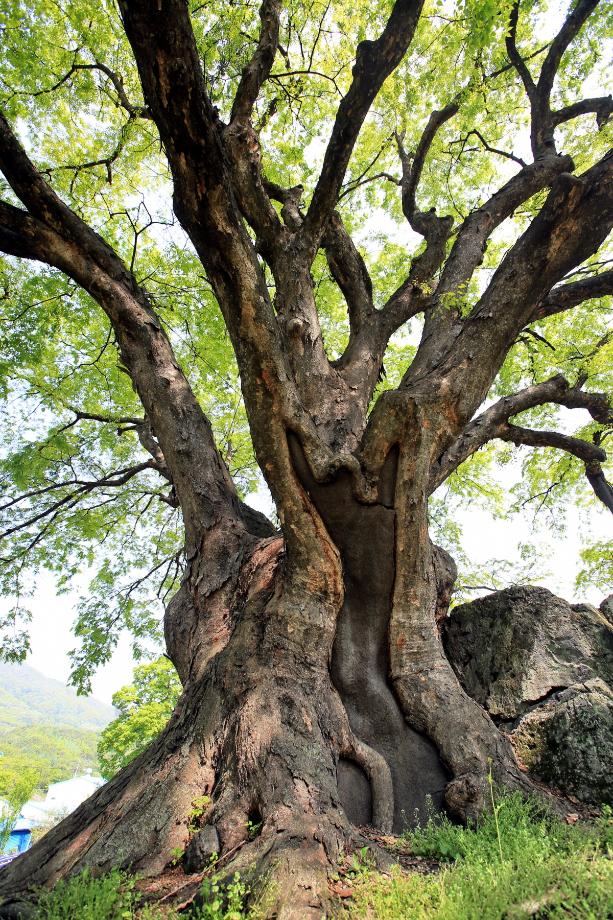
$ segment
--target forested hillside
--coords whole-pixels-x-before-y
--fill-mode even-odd
[[[44,790],[51,783],[70,777],[89,768],[97,772],[98,766],[96,749],[99,731],[114,717],[114,710],[101,702],[77,697],[75,693],[60,682],[46,677],[27,665],[0,664],[0,796],[7,794],[18,777],[31,776],[35,789]]]
[[[99,701],[77,696],[74,690],[66,687],[59,681],[47,677],[27,665],[17,665],[0,663],[0,731],[9,726],[44,722],[55,725],[68,726],[81,730],[99,731],[113,719],[115,714],[113,708]]]

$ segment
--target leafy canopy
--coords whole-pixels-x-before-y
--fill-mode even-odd
[[[171,595],[181,575],[182,522],[166,482],[152,469],[135,469],[146,457],[138,435],[142,409],[119,357],[110,324],[88,295],[54,270],[4,257],[0,258],[0,469],[3,543],[0,590],[13,604],[0,619],[6,655],[22,658],[28,650],[27,597],[41,568],[56,572],[61,589],[68,590],[78,572],[92,573],[91,584],[76,613],[73,682],[86,690],[94,667],[108,660],[122,628],[132,631],[136,658],[160,635],[160,607]],[[19,0],[0,8],[0,105],[39,168],[64,200],[109,241],[149,291],[180,362],[212,424],[218,445],[244,497],[255,491],[261,481],[253,455],[234,357],[216,301],[200,264],[173,215],[168,169],[153,122],[145,116],[136,67],[114,2]],[[460,93],[458,114],[439,131],[429,152],[419,190],[419,207],[462,219],[517,169],[517,160],[527,156],[529,114],[525,95],[505,52],[511,0],[429,0],[407,57],[384,85],[361,132],[341,194],[339,210],[362,251],[374,283],[377,304],[381,304],[405,277],[408,260],[422,245],[402,216],[396,135],[413,151],[430,114]],[[357,42],[379,33],[392,9],[390,0],[354,4],[289,0],[282,11],[280,49],[256,106],[254,121],[260,132],[266,175],[286,187],[303,183],[307,199],[318,173],[338,102],[349,86]],[[446,483],[430,508],[435,537],[460,554],[462,541],[454,517],[465,503],[478,503],[500,515],[535,504],[550,512],[552,525],[560,529],[567,501],[593,502],[578,459],[549,449],[527,452],[494,442],[473,456]],[[591,390],[610,388],[613,363],[605,297],[533,324],[512,349],[489,396],[494,399],[561,372],[572,380],[587,374]],[[189,4],[209,90],[222,118],[227,118],[240,73],[252,53],[259,28],[259,2]],[[603,3],[564,55],[552,97],[557,107],[606,91],[605,46],[613,11]],[[529,67],[536,68],[566,9],[553,0],[522,2],[517,42]],[[340,355],[348,336],[346,308],[321,253],[312,272],[328,355]],[[528,202],[494,234],[479,269],[460,297],[463,312],[473,305],[502,256],[542,204],[544,192]],[[611,139],[608,126],[595,133],[593,115],[559,126],[560,148],[573,157],[579,171],[601,156]],[[413,356],[421,321],[415,318],[397,333],[388,347],[380,390],[396,384]],[[521,418],[533,428],[559,426],[590,440],[597,428],[582,412],[571,413],[549,405],[530,410]],[[497,481],[495,469],[521,456],[521,481],[507,490]],[[585,547],[586,572],[600,572],[609,546]],[[597,271],[608,257],[601,251],[581,272]],[[0,195],[14,202],[10,189],[0,182]],[[120,762],[108,760],[108,773]]]

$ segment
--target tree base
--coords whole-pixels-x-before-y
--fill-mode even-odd
[[[287,571],[282,542],[277,538],[261,541],[236,575],[223,622],[219,619],[218,599],[211,595],[205,616],[221,625],[215,653],[204,666],[185,666],[183,695],[166,729],[151,746],[29,850],[0,873],[0,918],[7,920],[25,912],[23,905],[36,889],[87,868],[99,875],[118,867],[149,878],[166,872],[177,850],[184,851],[194,833],[207,825],[219,843],[219,869],[254,879],[253,888],[266,887],[271,916],[286,920],[320,919],[330,905],[329,877],[344,855],[365,844],[359,825],[369,822],[385,835],[414,821],[416,805],[423,820],[427,793],[462,820],[474,819],[488,804],[488,775],[491,770],[496,781],[527,791],[534,788],[516,766],[511,747],[479,705],[465,695],[442,654],[435,622],[408,628],[405,635],[424,642],[427,654],[414,657],[436,665],[390,684],[387,677],[387,643],[391,585],[388,568],[369,559],[366,534],[383,544],[390,529],[386,504],[356,507],[348,482],[338,479],[330,506],[344,508],[344,535],[343,580],[334,583],[336,556],[327,573],[309,569],[296,575]],[[451,780],[442,767],[437,748],[453,772]],[[409,725],[407,719],[434,740],[437,747]]]

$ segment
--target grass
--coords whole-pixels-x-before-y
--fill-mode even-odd
[[[135,904],[134,881],[115,869],[104,877],[95,878],[86,870],[80,874],[64,881],[59,881],[51,891],[44,891],[39,899],[35,916],[37,920],[85,920],[130,920],[134,915],[133,909]]]
[[[518,920],[531,917],[550,920],[607,920],[613,916],[613,825],[610,809],[593,825],[571,827],[543,812],[538,804],[526,801],[516,794],[499,798],[494,810],[477,827],[465,828],[453,824],[443,816],[432,816],[425,825],[406,834],[404,840],[413,854],[439,860],[442,864],[441,872],[432,875],[406,874],[399,869],[387,874],[378,873],[365,866],[357,870],[351,883],[354,894],[345,914],[353,920]]]
[[[57,883],[52,891],[44,891],[39,898],[34,920],[245,920],[247,915],[242,908],[249,890],[238,874],[224,884],[216,874],[204,881],[202,889],[204,904],[180,915],[171,909],[149,904],[139,908],[139,896],[135,889],[135,879],[117,870],[96,879],[86,870],[78,875]]]
[[[434,815],[422,826],[406,834],[402,841],[403,850],[442,863],[440,872],[427,875],[395,869],[388,873],[376,872],[370,865],[366,850],[356,855],[349,877],[344,877],[354,894],[339,910],[347,920],[561,920],[609,920],[613,915],[613,820],[611,810],[605,810],[602,817],[589,825],[570,826],[546,814],[536,802],[527,802],[516,794],[494,798],[494,811],[484,817],[478,826],[466,828],[455,825],[442,815]],[[53,891],[42,893],[34,920],[245,920],[268,913],[250,910],[244,906],[249,893],[246,883],[237,876],[225,883],[215,873],[204,882],[204,905],[180,915],[154,905],[139,908],[135,880],[116,870],[96,880],[87,872],[57,884]]]

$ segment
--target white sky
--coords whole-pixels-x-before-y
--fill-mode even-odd
[[[34,595],[25,601],[33,616],[31,625],[31,652],[26,659],[27,663],[48,677],[67,682],[70,670],[69,651],[75,647],[77,641],[72,633],[71,628],[76,616],[77,593],[57,595],[54,576],[44,573],[38,580],[38,588]],[[110,662],[99,669],[92,683],[93,696],[110,704],[112,695],[122,686],[131,682],[133,663],[129,636],[122,637]],[[82,583],[85,589],[87,582],[85,578]]]

